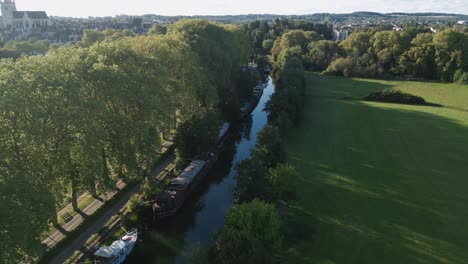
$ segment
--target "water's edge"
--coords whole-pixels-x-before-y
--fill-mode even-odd
[[[267,123],[267,114],[263,110],[266,104],[275,90],[272,80],[268,79],[268,84],[257,106],[251,114],[251,119],[245,122],[242,128],[234,131],[233,136],[229,139],[216,164],[208,174],[205,181],[201,183],[177,214],[161,223],[147,223],[151,227],[142,234],[142,241],[138,243],[125,263],[185,263],[186,257],[194,246],[211,242],[214,234],[223,226],[226,213],[233,204],[233,190],[236,184],[235,175],[235,165],[241,161],[250,157],[252,148],[256,145],[257,134]]]

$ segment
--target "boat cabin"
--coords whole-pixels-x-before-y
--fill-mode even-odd
[[[126,258],[132,250],[137,238],[137,230],[132,230],[120,239],[114,242],[109,246],[104,246],[100,248],[94,253],[95,259],[95,264],[119,264],[123,263]]]

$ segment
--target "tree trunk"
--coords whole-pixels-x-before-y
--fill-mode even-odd
[[[79,211],[78,202],[78,196],[77,191],[76,180],[73,179],[72,182],[72,206],[74,210],[78,212]]]
[[[59,215],[58,217],[58,211],[56,207],[55,213],[51,216],[51,219],[50,219],[52,223],[55,227],[59,226],[58,219]]]

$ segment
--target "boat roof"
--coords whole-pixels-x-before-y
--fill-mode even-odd
[[[223,124],[219,129],[219,134],[218,139],[219,139],[223,138],[225,134],[226,134],[230,127],[230,124],[226,122],[226,123]]]
[[[203,168],[206,165],[206,161],[200,160],[194,160],[189,164],[179,176],[171,181],[172,184],[179,184],[186,185],[190,183],[195,177]]]
[[[121,250],[123,250],[126,244],[124,241],[120,240],[116,241],[115,241],[110,245],[112,246],[104,246],[98,249],[94,254],[96,256],[106,258],[110,258],[119,254]]]

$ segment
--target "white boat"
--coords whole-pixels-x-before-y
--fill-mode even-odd
[[[114,241],[110,246],[104,246],[100,248],[94,253],[95,259],[96,264],[123,264],[126,258],[132,251],[137,239],[138,234],[137,229],[133,229],[127,233],[118,240]]]

